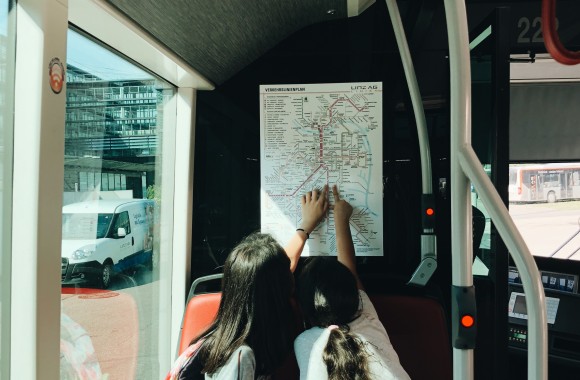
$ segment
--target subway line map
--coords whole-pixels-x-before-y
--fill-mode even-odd
[[[260,85],[261,197],[261,220],[262,232],[272,233],[281,244],[285,245],[301,222],[301,198],[307,191],[337,184],[342,197],[352,205],[354,210],[350,222],[356,254],[360,256],[383,256],[382,141],[382,82],[377,82],[356,83],[284,85]],[[316,230],[312,232],[302,255],[337,255],[332,208]],[[334,202],[329,190],[331,206]]]

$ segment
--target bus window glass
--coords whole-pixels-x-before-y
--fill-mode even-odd
[[[580,261],[580,180],[580,163],[566,163],[510,163],[509,203],[510,213],[532,254],[536,256],[575,260]]]
[[[517,180],[517,172],[515,169],[511,168],[509,170],[509,185],[515,185]]]
[[[113,214],[98,214],[96,218],[92,214],[74,213],[63,213],[62,218],[62,240],[81,239],[99,239],[105,237],[110,225]]]
[[[172,171],[174,166],[173,137],[175,107],[173,86],[147,72],[78,31],[68,29],[67,90],[65,137],[64,184],[62,224],[61,280],[62,284],[61,351],[61,378],[79,378],[79,372],[97,374],[90,378],[129,379],[158,379],[167,368],[159,368],[160,356],[168,355],[161,347],[168,345],[159,340],[168,338],[170,332],[160,333],[157,327],[169,325],[165,311],[170,307],[169,288],[159,286],[166,273],[161,271],[160,256],[170,261],[171,247],[161,243],[161,232],[169,229],[162,228],[161,211],[164,205],[173,206],[172,185],[162,185],[162,169]],[[172,188],[161,194],[159,189]]]
[[[12,11],[15,3],[11,0],[0,0],[0,200],[0,306],[0,378],[8,378],[9,374],[8,370],[10,341],[10,285],[11,223],[12,154],[13,115],[14,67],[14,47],[16,34],[14,22],[14,15]]]
[[[472,145],[486,173],[491,179],[493,142],[491,125],[493,125],[491,111],[493,107],[492,90],[492,56],[488,54],[477,54],[471,59],[472,77],[472,105],[473,109],[472,128]],[[494,250],[491,243],[491,220],[484,204],[472,184],[471,191],[473,227],[473,254],[475,259],[473,269],[475,274],[482,275],[487,275],[492,264],[491,254]]]

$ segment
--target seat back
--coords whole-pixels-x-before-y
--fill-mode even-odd
[[[178,352],[178,356],[188,347],[192,339],[196,338],[198,336],[209,327],[216,317],[221,299],[221,293],[207,293],[193,296],[186,305],[182,325]]]
[[[443,380],[452,379],[452,352],[446,319],[442,306],[436,301],[427,297],[373,294],[369,296],[379,316],[389,335],[392,344],[399,357],[401,364],[413,380],[427,379],[432,380]]]

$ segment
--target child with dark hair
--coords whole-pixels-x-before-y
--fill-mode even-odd
[[[328,186],[321,192],[313,190],[302,197],[302,221],[300,227],[287,246],[285,251],[270,234],[255,233],[250,235],[237,245],[226,259],[222,283],[222,296],[216,319],[206,331],[192,341],[191,345],[179,357],[169,375],[169,379],[253,379],[267,377],[281,365],[291,350],[292,338],[290,327],[293,314],[290,304],[290,299],[294,284],[292,272],[295,268],[309,234],[315,229],[328,210]]]
[[[349,222],[353,209],[349,203],[339,197],[338,190],[335,185],[333,189],[334,203],[334,219],[338,259],[318,257],[309,259],[302,270],[297,281],[297,298],[309,328],[295,339],[294,346],[301,379],[315,380],[392,379],[410,379],[400,363],[399,359],[390,342],[387,332],[379,319],[376,311],[364,289],[357,273],[354,247]]]

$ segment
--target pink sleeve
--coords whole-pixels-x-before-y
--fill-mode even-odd
[[[174,363],[169,373],[166,375],[165,380],[177,380],[181,371],[184,366],[188,361],[197,351],[203,341],[201,340],[194,344],[187,347]]]

